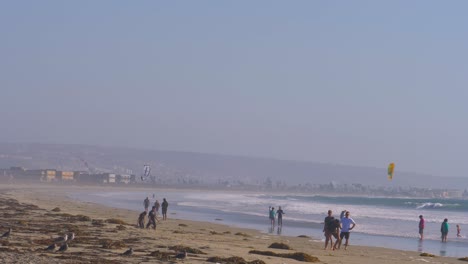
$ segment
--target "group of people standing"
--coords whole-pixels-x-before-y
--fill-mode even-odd
[[[441,241],[443,242],[447,242],[447,238],[449,230],[448,218],[445,218],[442,223],[441,226],[440,230],[441,234]],[[423,240],[424,236],[425,220],[423,216],[424,215],[419,215],[419,222],[418,226],[419,228],[419,232],[420,240]],[[456,225],[457,229],[457,237],[461,237],[461,229],[459,225]]]
[[[330,249],[335,250],[340,248],[344,237],[345,241],[345,250],[347,249],[348,243],[350,236],[350,232],[356,225],[355,221],[350,217],[350,212],[345,210],[342,211],[340,215],[340,219],[336,219],[333,214],[332,210],[328,210],[328,215],[325,217],[323,230],[325,238],[325,244],[324,249],[325,251],[330,243]],[[335,243],[333,243],[333,238],[335,238]]]
[[[275,211],[275,208],[270,206],[269,209],[269,218],[271,223],[271,227],[274,227],[275,225],[275,220],[277,216],[278,222],[278,226],[282,226],[282,218],[283,214],[285,214],[283,210],[282,210],[280,205],[277,211]]]
[[[138,227],[141,228],[148,228],[153,227],[151,228],[156,229],[156,223],[160,221],[157,217],[159,213],[159,209],[161,206],[161,210],[163,218],[162,220],[167,220],[167,213],[168,205],[169,205],[165,197],[162,202],[161,205],[157,199],[151,209],[149,211],[150,201],[148,197],[146,197],[143,202],[143,204],[145,209],[146,210],[141,213],[140,214],[138,218]],[[148,222],[145,227],[145,218],[147,214],[148,216]]]

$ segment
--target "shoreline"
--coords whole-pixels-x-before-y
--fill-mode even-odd
[[[93,219],[103,220],[110,219],[120,219],[128,224],[120,225],[122,230],[118,230],[119,225],[107,223],[101,227],[93,226],[92,221],[78,222],[63,224],[60,228],[44,234],[37,232],[38,228],[28,215],[15,214],[20,220],[9,224],[5,210],[0,218],[2,224],[0,231],[4,231],[7,225],[11,225],[18,238],[25,240],[20,243],[13,243],[13,235],[6,245],[2,243],[0,257],[5,257],[12,252],[22,255],[34,255],[38,258],[47,258],[45,262],[39,261],[29,263],[71,263],[88,263],[97,257],[108,263],[168,263],[148,254],[157,251],[173,254],[175,253],[168,247],[181,245],[202,251],[207,254],[188,254],[187,263],[207,263],[208,257],[241,257],[247,261],[261,260],[267,263],[305,263],[292,259],[251,254],[250,250],[272,251],[280,253],[302,252],[318,258],[321,263],[376,263],[377,259],[379,263],[408,263],[416,261],[439,263],[462,263],[454,257],[421,257],[419,252],[397,250],[380,247],[350,245],[347,251],[341,250],[337,251],[323,250],[323,242],[314,241],[310,238],[269,235],[256,230],[228,226],[222,223],[203,222],[175,219],[170,214],[168,221],[158,223],[156,231],[136,228],[136,221],[139,211],[114,208],[88,202],[82,202],[67,197],[68,191],[119,191],[114,188],[63,187],[59,189],[55,186],[25,187],[27,186],[0,185],[2,204],[9,198],[18,200],[23,205],[32,204],[41,208],[32,210],[36,214],[51,217],[58,222],[63,221],[58,215],[83,215]],[[70,232],[74,227],[82,231],[70,246],[70,250],[63,253],[45,253],[40,250],[46,247],[45,241],[64,232]],[[95,237],[124,242],[125,247],[104,249],[99,240],[93,240]],[[267,247],[274,242],[287,244],[294,250],[271,249]],[[134,257],[126,257],[119,255],[132,246],[135,251]],[[22,233],[21,220],[28,221],[28,238]],[[57,206],[62,211],[57,214],[50,213]],[[147,190],[156,191],[155,187]],[[41,225],[39,216],[37,224]],[[239,233],[246,235],[235,235]]]

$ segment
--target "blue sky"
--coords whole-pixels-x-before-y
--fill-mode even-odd
[[[268,157],[340,164],[350,164],[384,168],[390,162],[396,162],[396,169],[445,176],[464,176],[468,142],[468,103],[468,52],[467,1],[126,1],[1,1],[0,6],[0,90],[0,142],[31,142],[109,145]]]

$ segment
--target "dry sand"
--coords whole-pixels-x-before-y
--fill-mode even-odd
[[[219,224],[173,219],[176,215],[169,215],[168,220],[159,222],[156,230],[138,229],[136,223],[139,212],[112,208],[90,203],[75,201],[67,198],[66,194],[67,190],[61,187],[49,186],[32,187],[22,186],[0,185],[0,235],[10,227],[14,228],[11,237],[0,239],[0,263],[213,263],[250,263],[254,264],[267,263],[306,263],[289,258],[248,253],[252,250],[267,251],[284,254],[291,253],[304,253],[318,258],[319,263],[347,263],[351,264],[378,263],[466,263],[455,258],[443,257],[423,257],[417,252],[395,250],[375,247],[351,246],[346,250],[332,251],[323,249],[323,244],[307,237],[272,236],[253,230],[234,228]],[[69,243],[69,249],[64,252],[44,251],[56,238],[72,231],[77,237]],[[229,258],[236,257],[239,262],[229,262],[223,261],[207,262],[211,257]],[[174,258],[175,253],[186,248],[188,257],[182,260]],[[273,249],[268,247],[275,242],[288,245],[291,249]],[[127,256],[121,254],[131,247],[135,250],[132,256]],[[70,190],[80,190],[78,186]]]

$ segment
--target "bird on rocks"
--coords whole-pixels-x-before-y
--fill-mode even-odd
[[[122,254],[122,255],[127,256],[129,256],[133,254],[133,248],[129,248],[128,250],[123,253]]]
[[[187,256],[187,252],[184,250],[183,252],[179,252],[175,257],[175,258],[180,259],[185,259]]]
[[[45,249],[47,251],[52,251],[56,249],[57,246],[54,242],[54,244],[52,244]]]
[[[68,238],[68,236],[66,233],[64,236],[56,238],[54,241],[54,242],[59,243],[63,243],[67,242]]]
[[[12,228],[9,228],[9,230],[3,234],[0,238],[9,238],[12,232]]]
[[[63,252],[67,250],[69,247],[67,243],[64,243],[63,246],[62,244],[58,250],[59,252]]]
[[[75,237],[75,233],[73,232],[69,234],[67,240],[67,242],[71,242]]]

